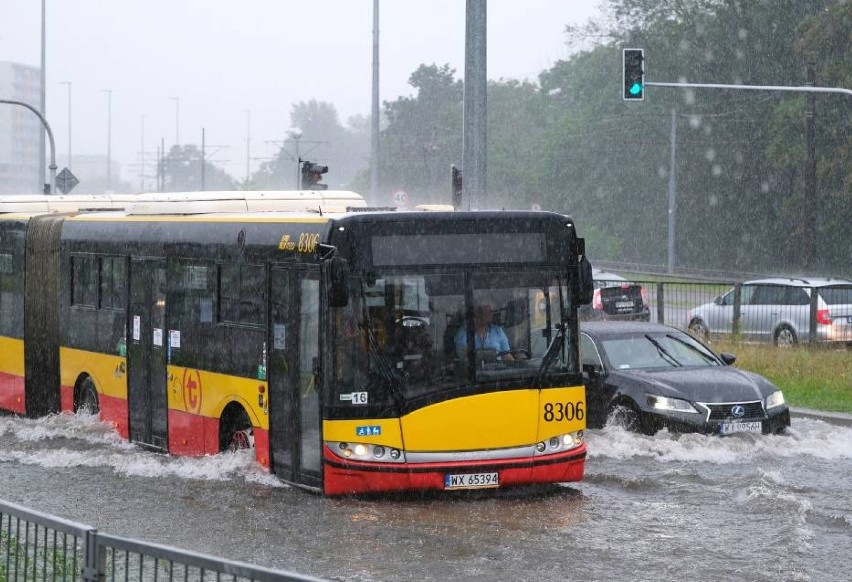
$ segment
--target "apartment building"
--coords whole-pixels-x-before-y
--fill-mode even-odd
[[[41,123],[32,112],[23,107],[4,104],[0,104],[0,194],[31,193],[41,192],[43,179],[39,177],[39,142]],[[41,80],[40,82],[40,68],[17,63],[0,61],[0,99],[21,101],[39,108]]]

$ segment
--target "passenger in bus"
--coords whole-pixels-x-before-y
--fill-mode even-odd
[[[514,358],[510,352],[511,348],[506,334],[502,327],[493,323],[494,305],[488,301],[481,301],[474,306],[474,323],[475,349],[494,349],[499,354],[504,353],[498,358],[505,362],[513,362]],[[467,329],[462,325],[456,336],[456,348],[459,358],[464,360],[467,346]]]

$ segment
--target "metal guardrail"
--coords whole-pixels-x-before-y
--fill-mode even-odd
[[[51,580],[92,582],[113,581],[145,581],[152,580],[197,582],[255,582],[317,581],[321,579],[288,572],[260,567],[160,545],[99,533],[96,529],[0,500],[0,582],[14,582]]]
[[[772,343],[777,341],[777,333],[783,328],[788,328],[793,342],[810,343],[852,344],[852,324],[846,322],[850,315],[842,315],[835,323],[819,325],[817,295],[814,287],[803,287],[809,294],[809,303],[745,305],[741,295],[742,283],[726,280],[718,280],[714,282],[664,282],[634,278],[628,282],[640,285],[645,289],[650,313],[650,321],[660,323],[687,330],[690,324],[690,310],[702,305],[713,304],[715,299],[733,289],[732,299],[727,307],[713,308],[717,319],[704,322],[710,337],[738,336],[745,340]]]

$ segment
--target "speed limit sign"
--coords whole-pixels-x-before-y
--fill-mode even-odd
[[[406,191],[399,190],[392,193],[392,201],[394,205],[402,207],[407,206],[409,201],[409,197]]]

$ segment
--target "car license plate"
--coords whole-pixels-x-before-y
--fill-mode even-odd
[[[755,421],[751,422],[732,422],[722,423],[720,427],[720,434],[725,435],[740,432],[762,432],[762,423],[759,421]]]
[[[615,304],[617,308],[621,309],[634,307],[633,306],[633,302],[631,301],[617,301]]]
[[[445,474],[444,479],[445,489],[464,489],[491,488],[499,486],[499,477],[497,472],[492,472],[488,473],[458,474]]]

